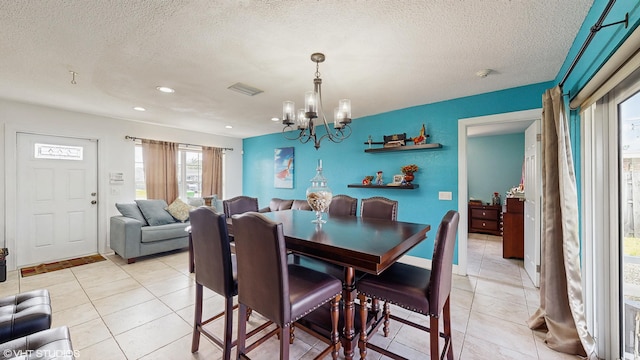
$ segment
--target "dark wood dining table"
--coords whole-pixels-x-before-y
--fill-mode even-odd
[[[327,222],[320,225],[312,223],[316,213],[311,211],[299,210],[285,210],[262,214],[275,221],[282,223],[287,248],[292,252],[312,257],[343,266],[344,270],[343,289],[343,302],[344,328],[341,340],[343,345],[345,358],[349,360],[353,359],[354,349],[357,344],[355,324],[355,292],[356,270],[371,274],[380,274],[411,249],[426,238],[431,225],[349,216],[340,217],[324,215]]]

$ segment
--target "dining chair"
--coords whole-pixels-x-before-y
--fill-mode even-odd
[[[231,356],[231,348],[236,345],[236,341],[232,341],[232,334],[233,310],[238,307],[233,305],[233,298],[238,294],[238,286],[236,270],[236,255],[231,253],[226,221],[224,214],[215,212],[215,208],[205,206],[194,209],[190,212],[191,234],[194,252],[196,292],[195,299],[195,311],[191,353],[197,352],[199,347],[200,335],[203,335],[223,349],[223,359],[228,360]],[[203,308],[203,290],[204,286],[225,298],[225,310],[206,320],[202,320]],[[206,330],[205,325],[224,316],[223,340]],[[270,321],[253,330],[248,336],[251,336],[270,325]]]
[[[239,317],[237,342],[238,358],[246,358],[246,354],[250,351],[245,348],[246,334],[246,319],[244,315],[248,306],[280,327],[265,335],[267,337],[279,332],[280,340],[280,359],[288,359],[290,342],[291,328],[295,322],[326,303],[331,302],[330,314],[332,327],[329,346],[316,358],[323,358],[330,350],[333,359],[337,359],[339,347],[338,321],[339,313],[338,309],[342,290],[342,282],[335,277],[295,264],[288,264],[282,223],[275,223],[260,213],[247,213],[232,216],[233,226],[236,232],[235,236],[237,260]]]
[[[357,198],[354,198],[347,195],[340,194],[333,197],[328,210],[329,215],[348,216],[356,216],[357,212]]]
[[[360,331],[359,346],[361,359],[366,359],[367,347],[394,359],[405,359],[400,356],[368,342],[368,337],[376,333],[381,323],[384,323],[384,336],[388,336],[389,319],[393,319],[402,323],[430,333],[430,356],[431,360],[441,359],[446,354],[448,360],[453,360],[453,352],[451,340],[450,299],[452,276],[453,254],[459,220],[459,213],[451,209],[444,216],[439,226],[435,239],[431,270],[402,263],[395,263],[378,276],[367,274],[356,283],[356,290],[361,304],[366,304],[367,297],[384,301],[384,317],[378,318],[369,331]],[[395,304],[411,311],[428,316],[430,320],[429,327],[390,314],[389,303]],[[360,316],[362,329],[366,329],[367,307],[361,305]],[[439,337],[444,338],[444,345],[441,353],[439,347]],[[439,320],[441,316],[443,320],[443,332],[439,331]]]
[[[361,200],[361,217],[385,219],[396,221],[397,220],[398,204],[397,200],[393,200],[383,197],[376,196],[376,197],[367,198]]]
[[[258,203],[258,199],[253,197],[245,196],[239,196],[229,199],[223,201],[223,209],[224,213],[227,218],[231,218],[232,215],[251,211],[255,212],[259,211]]]

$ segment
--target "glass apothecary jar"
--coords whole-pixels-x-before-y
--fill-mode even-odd
[[[316,175],[311,180],[311,186],[306,191],[306,195],[307,201],[313,211],[315,211],[316,219],[311,222],[319,224],[324,223],[327,221],[322,219],[322,213],[327,212],[332,199],[332,191],[327,185],[327,179],[323,176],[322,169],[322,160],[318,160],[318,165],[316,169]]]

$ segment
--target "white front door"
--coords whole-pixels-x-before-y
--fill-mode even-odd
[[[539,160],[541,157],[541,148],[538,139],[540,132],[540,120],[536,120],[533,124],[528,127],[525,132],[525,163],[524,167],[525,175],[524,185],[525,185],[524,228],[524,264],[525,270],[536,287],[539,287],[540,267],[541,232],[541,164]]]
[[[16,249],[15,253],[17,266],[21,266],[77,257],[97,252],[97,141],[82,139],[19,133],[17,133],[17,210]]]

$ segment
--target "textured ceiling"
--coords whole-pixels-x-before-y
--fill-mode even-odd
[[[301,108],[304,92],[311,89],[316,65],[309,58],[312,52],[324,52],[327,59],[320,65],[325,108],[333,109],[340,98],[351,98],[354,118],[422,104],[551,80],[555,77],[593,0],[459,0],[405,1],[317,0],[254,1],[250,0],[117,1],[97,0],[20,0],[0,2],[0,97],[96,114],[160,124],[233,137],[245,137],[281,131],[282,125],[269,119],[281,116],[281,101],[292,100]],[[261,94],[251,97],[226,89],[238,81],[263,90]],[[159,84],[176,88],[175,94],[162,94],[155,89]],[[474,76],[477,71],[486,68],[494,69],[485,79]],[[71,84],[70,70],[77,72],[75,85]],[[144,106],[147,112],[134,111],[133,106]]]

